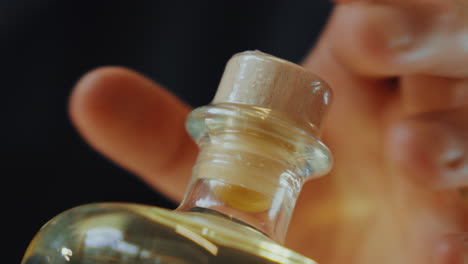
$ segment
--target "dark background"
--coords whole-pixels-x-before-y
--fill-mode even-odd
[[[298,63],[313,45],[324,26],[332,5],[325,0],[229,1],[111,1],[89,0],[73,1],[53,0],[0,0],[0,87],[2,94],[1,112],[2,192],[4,209],[1,214],[3,232],[2,239],[7,245],[6,252],[2,254],[2,263],[18,263],[31,238],[45,222],[63,210],[85,203],[107,201],[123,201],[150,204],[171,208],[176,206],[162,197],[134,176],[120,169],[90,148],[79,136],[70,123],[67,113],[67,100],[72,87],[79,77],[91,69],[104,65],[120,65],[134,69],[161,83],[186,102],[195,107],[209,103],[214,93],[226,62],[232,54],[249,49],[257,49]]]

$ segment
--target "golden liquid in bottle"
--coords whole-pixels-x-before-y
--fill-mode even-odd
[[[108,203],[83,206],[68,211],[54,218],[40,233],[46,233],[36,237],[31,244],[23,260],[22,264],[97,264],[157,264],[180,264],[184,263],[199,264],[262,263],[266,264],[273,263],[291,264],[296,263],[316,263],[275,243],[254,229],[236,222],[221,215],[204,212],[187,212],[183,213],[147,206],[127,204],[116,204]]]
[[[226,184],[222,186],[215,186],[213,190],[216,196],[230,207],[246,212],[250,212],[254,213],[267,211],[270,207],[272,203],[272,199],[269,197],[259,192],[251,190],[247,188],[237,185],[230,184]]]

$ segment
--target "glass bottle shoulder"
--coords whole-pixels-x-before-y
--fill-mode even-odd
[[[59,215],[47,223],[36,236],[30,245],[24,257],[22,264],[89,264],[158,263],[277,263],[291,264],[302,263],[317,263],[276,243],[254,229],[223,216],[206,212],[181,212],[143,205],[120,203],[98,203],[73,208]]]

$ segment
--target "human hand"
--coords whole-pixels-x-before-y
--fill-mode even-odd
[[[324,134],[324,142],[330,146],[335,157],[335,168],[331,175],[306,183],[291,224],[287,245],[323,263],[457,263],[462,247],[458,233],[465,229],[466,205],[457,193],[456,188],[468,184],[464,156],[468,118],[463,96],[468,96],[464,80],[467,74],[462,67],[465,54],[462,44],[465,23],[458,13],[462,3],[439,0],[396,0],[384,5],[358,3],[338,6],[325,33],[304,64],[328,82],[335,92],[335,102],[330,113]],[[88,74],[77,85],[71,97],[70,110],[72,118],[78,129],[91,145],[125,168],[140,176],[148,183],[175,200],[181,200],[198,150],[184,130],[184,120],[190,109],[156,84],[131,71],[118,68],[103,68]],[[409,21],[404,25],[397,24],[403,21]]]
[[[335,101],[326,126],[325,141],[331,148],[336,160],[335,169],[332,175],[323,179],[323,184],[329,186],[330,193],[319,198],[307,196],[317,190],[314,184],[306,185],[296,220],[291,226],[291,238],[300,245],[308,245],[316,256],[328,263],[463,263],[463,230],[467,230],[467,201],[462,200],[456,189],[468,185],[466,152],[468,136],[468,69],[463,65],[467,59],[466,40],[468,24],[465,14],[468,10],[468,5],[461,1],[443,0],[398,0],[352,1],[338,5],[320,42],[305,62],[306,66],[329,82],[335,93]],[[319,225],[312,220],[308,227],[316,232],[313,236],[297,229],[305,215],[311,219],[322,219]],[[329,241],[317,245],[306,241]],[[304,246],[299,251],[306,252]]]

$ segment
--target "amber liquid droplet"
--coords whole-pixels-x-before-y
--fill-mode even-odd
[[[221,200],[231,207],[240,210],[247,212],[257,213],[267,211],[271,206],[272,202],[271,198],[259,192],[248,189],[239,185],[227,184],[224,185],[216,186],[213,190],[216,196]]]

